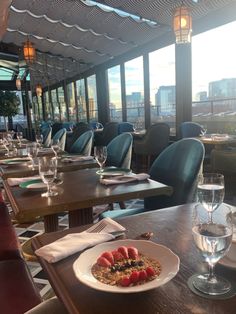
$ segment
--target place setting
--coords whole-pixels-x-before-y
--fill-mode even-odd
[[[200,272],[191,276],[188,280],[188,285],[192,292],[202,297],[212,299],[227,299],[236,295],[236,285],[230,279],[218,274],[219,268],[215,272],[215,267],[217,263],[221,264],[223,266],[228,267],[230,262],[231,268],[234,260],[235,260],[234,268],[236,268],[235,239],[235,235],[233,238],[233,231],[235,227],[236,215],[232,213],[231,207],[223,203],[225,191],[224,188],[224,177],[222,174],[214,173],[207,173],[200,175],[197,190],[199,203],[193,207],[192,226],[192,234],[195,245],[208,267],[208,271],[204,273]]]

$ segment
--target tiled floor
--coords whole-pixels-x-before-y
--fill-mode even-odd
[[[50,284],[47,279],[47,276],[42,269],[38,262],[27,261],[29,268],[34,279],[35,283],[39,290],[42,298],[46,299],[52,296],[53,293]],[[29,239],[34,236],[42,234],[44,231],[43,223],[44,222],[40,221],[32,224],[19,224],[15,223],[14,226],[20,242],[22,244]],[[125,203],[127,208],[138,208],[143,207],[143,200],[133,200]],[[61,229],[68,228],[68,217],[65,213],[59,216],[59,225]],[[114,204],[114,209],[119,208],[119,204]],[[11,213],[11,209],[9,205],[9,210]]]

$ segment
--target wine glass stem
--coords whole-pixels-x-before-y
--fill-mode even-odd
[[[212,223],[212,212],[210,211],[208,211],[208,219],[209,223]]]
[[[207,280],[210,282],[214,282],[216,280],[214,272],[214,268],[215,264],[209,264],[209,275]]]

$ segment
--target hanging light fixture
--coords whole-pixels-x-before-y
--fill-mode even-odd
[[[187,7],[183,5],[175,9],[173,20],[173,29],[175,33],[176,39],[176,43],[179,44],[186,43],[190,43],[191,41],[192,23],[192,19],[190,11],[191,10]]]
[[[25,58],[26,62],[33,63],[35,61],[36,57],[36,51],[33,43],[31,42],[27,39],[28,40],[24,43],[23,48],[24,60]]]
[[[37,84],[36,87],[36,94],[38,97],[42,96],[42,88],[41,84]]]
[[[16,86],[17,90],[21,90],[21,81],[19,77],[17,77],[16,82]]]

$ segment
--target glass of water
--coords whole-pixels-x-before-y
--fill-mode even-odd
[[[38,150],[37,143],[29,143],[31,144],[27,144],[26,148],[28,157],[30,158],[32,167],[32,170],[35,170],[35,168],[37,160]]]
[[[106,161],[107,157],[107,150],[106,146],[95,146],[94,149],[94,156],[96,160],[100,167],[100,170],[96,173],[101,174],[102,174],[103,170],[103,166]]]
[[[224,187],[224,177],[222,174],[216,173],[205,173],[199,176],[199,177],[197,189],[198,199],[199,203],[203,206],[208,213],[208,218],[210,222],[212,219],[212,214],[222,203],[224,199],[225,190]]]
[[[232,219],[232,215],[230,207],[223,204],[218,209],[212,216],[212,220],[208,221],[208,215],[204,208],[200,203],[194,207],[193,213],[192,230],[193,238],[196,246],[203,256],[209,267],[209,273],[197,274],[192,277],[193,286],[198,290],[206,294],[213,295],[220,295],[228,292],[231,288],[230,282],[224,278],[215,274],[214,269],[215,264],[228,252],[232,241],[233,228]]]
[[[53,191],[52,188],[54,181],[57,175],[57,158],[55,157],[49,158],[51,157],[43,157],[39,158],[39,173],[42,180],[47,186],[47,192],[41,194],[42,197],[48,197],[57,195],[58,193],[57,191]]]

